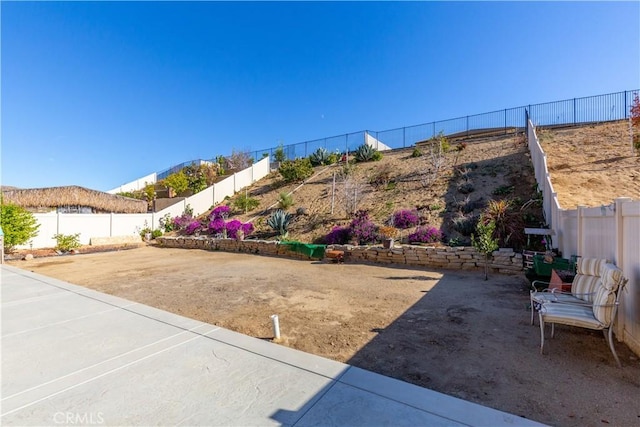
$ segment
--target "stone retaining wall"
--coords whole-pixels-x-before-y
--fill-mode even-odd
[[[426,246],[404,245],[390,249],[385,249],[379,246],[368,246],[332,245],[332,249],[345,251],[344,262],[369,262],[379,264],[399,264],[449,269],[460,269],[471,270],[484,268],[485,257],[473,247],[432,247]],[[523,261],[522,254],[516,253],[511,249],[501,249],[492,253],[489,265],[493,272],[508,273],[523,272]]]
[[[399,246],[391,249],[385,249],[380,246],[329,245],[327,249],[344,251],[344,262],[356,263],[393,264],[429,267],[447,269],[459,269],[472,270],[484,268],[484,254],[478,253],[474,247],[437,247],[406,245]],[[307,256],[290,250],[288,246],[280,244],[276,241],[249,240],[239,241],[231,239],[217,239],[207,236],[194,237],[181,236],[177,237],[160,237],[155,240],[163,247],[194,249],[217,250],[228,252],[238,252],[310,260]],[[494,252],[489,265],[493,272],[509,274],[523,271],[523,261],[522,254],[516,253],[511,249],[501,249]]]

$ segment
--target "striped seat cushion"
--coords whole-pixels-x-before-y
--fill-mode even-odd
[[[578,258],[577,265],[576,269],[578,274],[593,276],[601,276],[601,271],[605,264],[609,262],[608,260],[599,258]]]
[[[563,324],[591,329],[600,330],[606,327],[594,317],[594,313],[592,307],[584,305],[579,305],[555,303],[552,302],[541,305],[540,313],[544,322]]]
[[[623,272],[617,267],[613,264],[605,264],[601,275],[602,281],[602,286],[609,290],[616,291],[621,283],[623,279]]]
[[[593,302],[596,290],[601,287],[602,281],[599,276],[593,275],[577,274],[572,282],[571,291],[572,294],[581,299],[588,302]]]
[[[599,322],[608,327],[611,323],[615,299],[615,292],[602,286],[597,291],[593,303],[593,315]]]
[[[589,304],[582,299],[576,297],[572,295],[565,293],[545,291],[537,292],[532,294],[533,301],[542,304],[549,302],[560,302],[564,303],[585,304]]]

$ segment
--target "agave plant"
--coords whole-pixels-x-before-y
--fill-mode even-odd
[[[312,165],[314,166],[318,166],[322,165],[330,163],[329,162],[329,158],[330,154],[329,151],[324,148],[320,147],[322,148],[319,148],[309,156]]]
[[[267,224],[275,231],[279,232],[281,237],[286,237],[288,233],[288,228],[290,224],[294,217],[293,215],[286,212],[278,208],[267,220]]]
[[[356,150],[354,156],[357,162],[366,162],[372,160],[375,152],[375,149],[371,146],[367,144],[361,144]]]

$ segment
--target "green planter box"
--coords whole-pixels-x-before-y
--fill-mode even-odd
[[[553,263],[548,263],[544,261],[544,255],[535,255],[533,261],[533,268],[537,276],[550,277],[552,269],[561,270],[574,270],[573,266],[570,260],[562,258],[554,258]]]

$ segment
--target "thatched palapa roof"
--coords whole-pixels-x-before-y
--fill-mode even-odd
[[[82,206],[89,207],[102,212],[125,213],[146,213],[148,206],[146,201],[134,199],[85,188],[78,186],[66,186],[62,187],[57,187],[30,189],[17,189],[7,190],[3,189],[2,194],[4,203],[10,203],[27,208],[55,208],[65,206]]]

